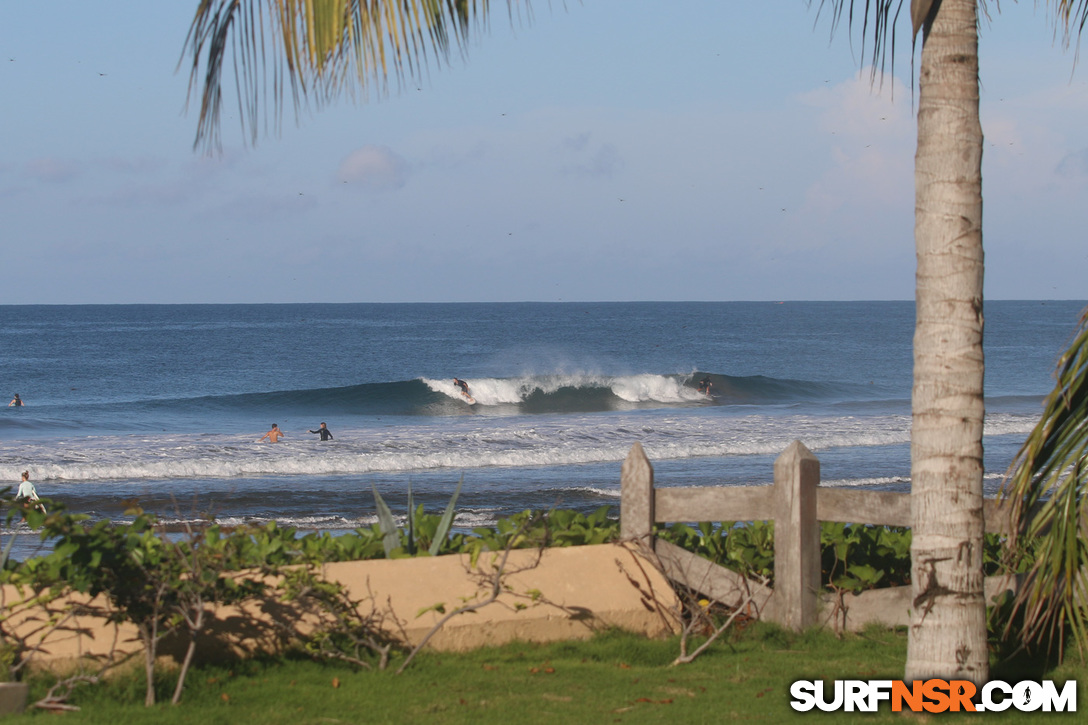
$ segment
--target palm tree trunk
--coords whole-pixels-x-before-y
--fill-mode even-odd
[[[979,118],[977,0],[942,0],[923,42],[919,81],[915,235],[917,258],[912,437],[912,572],[913,602],[905,678],[909,680],[935,677],[983,682],[989,677],[982,565],[983,522],[982,493],[983,463],[983,266],[981,173],[982,133]]]

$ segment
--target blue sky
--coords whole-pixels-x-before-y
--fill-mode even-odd
[[[296,121],[289,110],[280,129],[246,148],[229,94],[219,157],[193,152],[196,112],[185,113],[188,73],[175,71],[196,2],[4,2],[0,39],[0,225],[1,304],[44,303],[335,302],[566,300],[860,300],[913,298],[913,117],[908,22],[901,20],[895,72],[874,92],[862,67],[859,38],[830,28],[805,2],[729,3],[716,0],[593,0],[533,3],[533,22],[509,24],[504,3],[496,1],[489,32],[471,45],[467,60],[430,68],[426,79],[380,99],[349,100]],[[1088,78],[1031,2],[1005,3],[982,30],[981,56],[987,298],[996,299],[1084,299],[1088,248],[1083,242],[1088,184]]]

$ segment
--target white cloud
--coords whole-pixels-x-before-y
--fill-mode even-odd
[[[894,231],[887,228],[888,220],[906,218],[909,227],[913,206],[913,159],[915,139],[910,90],[897,79],[885,79],[883,89],[872,85],[868,71],[863,70],[852,79],[805,94],[799,98],[804,104],[817,109],[816,125],[824,134],[828,157],[822,172],[805,191],[803,203],[792,220],[798,240],[811,236],[811,230],[820,229],[849,238],[863,245],[875,236],[884,236]]]
[[[822,129],[838,136],[864,138],[867,143],[881,139],[896,138],[911,134],[913,123],[911,90],[897,78],[891,77],[872,83],[869,69],[863,69],[850,80],[800,95],[801,102],[820,111],[819,123]]]
[[[407,161],[387,147],[368,145],[357,150],[348,155],[341,164],[337,173],[337,181],[346,184],[357,185],[369,191],[379,192],[400,189],[407,183],[410,167]]]

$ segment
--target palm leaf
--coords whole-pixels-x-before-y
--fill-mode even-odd
[[[1034,556],[1026,581],[1015,599],[1014,609],[1024,613],[1022,637],[1026,643],[1046,644],[1049,650],[1056,646],[1063,655],[1063,637],[1067,627],[1082,656],[1088,651],[1088,501],[1088,319],[1087,309],[1080,319],[1079,330],[1057,364],[1055,388],[1045,400],[1043,415],[1017,454],[1002,492],[1009,497],[1012,525],[1010,548],[1014,562],[1030,554]]]
[[[270,115],[277,120],[282,114],[285,85],[289,85],[296,114],[309,103],[320,109],[346,93],[353,95],[358,89],[365,98],[373,88],[381,95],[387,94],[390,75],[402,86],[406,79],[421,80],[431,64],[448,61],[452,38],[463,53],[471,30],[486,28],[489,0],[201,0],[185,42],[182,63],[187,55],[191,60],[189,98],[200,97],[200,110],[195,147],[219,148],[219,120],[221,116],[223,70],[228,52],[232,55],[242,129],[254,144],[262,126],[261,119]]]

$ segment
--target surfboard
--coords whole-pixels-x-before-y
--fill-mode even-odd
[[[462,393],[462,395],[465,399],[468,404],[471,405],[475,405],[476,401],[472,396]]]

